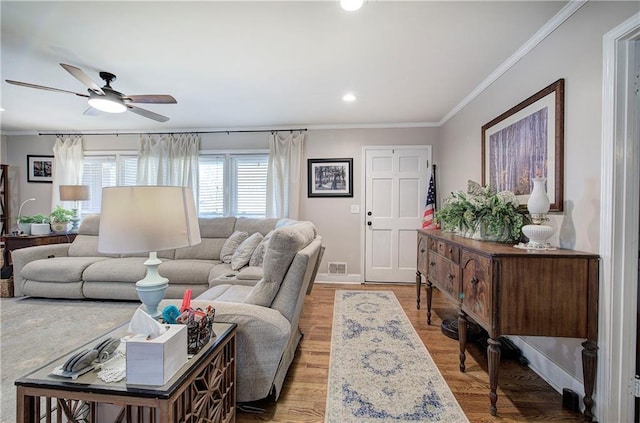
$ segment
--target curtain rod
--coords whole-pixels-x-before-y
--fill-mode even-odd
[[[160,132],[118,132],[104,133],[100,132],[94,133],[69,133],[41,132],[37,134],[40,136],[46,135],[67,136],[89,135],[93,136],[102,135],[113,135],[117,136],[122,135],[132,135],[151,134],[166,135],[189,134],[226,134],[228,135],[232,133],[259,133],[268,132],[272,133],[285,132],[306,132],[308,128],[291,128],[287,129],[274,129],[252,130],[224,130],[202,131],[182,131]]]

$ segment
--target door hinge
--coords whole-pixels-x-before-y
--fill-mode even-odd
[[[636,375],[635,377],[634,386],[634,390],[633,390],[635,398],[640,398],[640,376]]]

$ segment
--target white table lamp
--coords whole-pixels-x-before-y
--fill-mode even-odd
[[[80,219],[78,211],[79,208],[78,201],[85,201],[90,199],[90,190],[88,185],[60,185],[59,187],[60,201],[74,201],[74,206],[72,209],[74,216],[71,220],[72,224],[71,232],[77,232],[79,225]]]
[[[550,202],[546,193],[545,186],[546,178],[532,178],[533,186],[527,205],[527,208],[530,214],[531,218],[533,224],[522,226],[522,232],[530,240],[525,246],[531,249],[548,249],[552,248],[547,241],[554,233],[554,228],[544,224],[549,221],[547,214],[550,208]]]
[[[156,309],[165,294],[169,281],[158,273],[158,267],[162,261],[157,257],[157,251],[191,246],[201,242],[198,222],[192,188],[167,186],[128,186],[104,188],[102,192],[102,206],[99,229],[98,251],[105,253],[149,253],[149,259],[145,261],[147,272],[145,278],[135,283],[139,298],[145,306],[148,314],[157,318],[161,313]]]

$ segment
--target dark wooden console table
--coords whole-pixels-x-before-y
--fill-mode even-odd
[[[592,420],[593,394],[597,362],[598,288],[599,257],[594,254],[563,249],[540,251],[517,249],[513,245],[471,240],[437,230],[418,230],[417,243],[417,265],[416,284],[418,309],[420,305],[421,274],[426,277],[427,307],[427,323],[431,325],[431,306],[433,285],[455,304],[459,312],[458,322],[460,351],[460,371],[465,372],[465,357],[468,318],[472,319],[489,333],[488,357],[490,413],[496,415],[497,391],[500,356],[500,335],[513,335],[584,338],[582,355],[585,393],[585,416]]]
[[[3,256],[4,262],[2,272],[4,274],[7,268],[12,265],[11,255],[11,251],[32,246],[53,244],[70,243],[74,240],[77,234],[76,233],[62,234],[52,233],[54,234],[42,235],[30,235],[12,236],[6,235],[2,237],[2,241],[5,243]]]

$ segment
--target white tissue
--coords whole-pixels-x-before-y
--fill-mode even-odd
[[[164,334],[167,330],[164,325],[161,324],[144,311],[138,308],[135,312],[128,326],[128,331],[131,333],[144,336],[146,338],[152,339]]]

